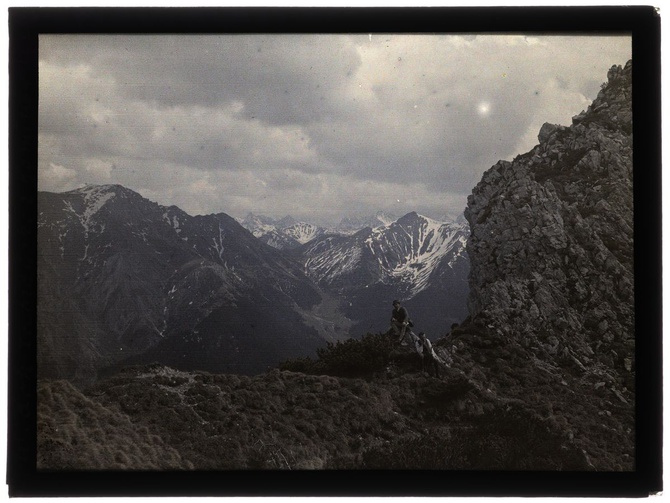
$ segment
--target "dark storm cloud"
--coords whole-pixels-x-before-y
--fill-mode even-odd
[[[92,37],[83,45],[80,37],[63,37],[60,41],[42,44],[44,59],[70,66],[86,63],[114,79],[124,97],[154,104],[159,107],[190,106],[212,107],[237,102],[244,103],[243,116],[257,118],[273,124],[287,124],[317,120],[326,115],[340,111],[340,86],[361,64],[354,46],[343,37],[301,36],[290,35],[256,36],[231,35],[227,36],[107,36]]]
[[[228,212],[237,216],[250,211],[328,219],[355,208],[373,212],[381,209],[400,214],[420,208],[434,216],[462,210],[467,196],[484,171],[500,159],[509,159],[537,144],[537,133],[544,122],[568,123],[595,98],[611,64],[624,64],[630,56],[630,37],[423,36],[374,35],[91,36],[41,36],[40,45],[39,184],[44,190],[64,190],[85,183],[122,183],[164,204],[176,204],[193,213]]]

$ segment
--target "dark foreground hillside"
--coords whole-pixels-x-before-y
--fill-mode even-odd
[[[359,378],[276,370],[255,377],[182,372],[159,365],[132,368],[83,392],[64,381],[40,381],[38,401],[38,469],[343,469],[370,468],[561,470],[590,470],[589,458],[556,421],[549,421],[539,413],[525,408],[521,400],[501,398],[464,376],[460,371],[443,368],[441,380],[421,372],[418,356],[402,348],[392,348],[383,336],[367,336],[364,340],[339,344],[321,352],[320,360],[287,362],[284,367],[317,365],[333,374],[359,374]],[[364,354],[372,348],[381,350],[381,358],[366,365],[342,366],[336,362],[343,351]]]

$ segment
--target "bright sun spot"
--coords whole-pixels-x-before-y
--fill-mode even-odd
[[[483,116],[485,116],[489,114],[491,107],[489,103],[487,102],[481,102],[478,106],[478,113]]]

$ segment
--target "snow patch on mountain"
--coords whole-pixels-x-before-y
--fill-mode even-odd
[[[324,280],[328,283],[337,278],[347,273],[354,271],[360,262],[363,254],[363,251],[361,247],[350,246],[348,242],[344,242],[334,237],[329,237],[319,243],[320,252],[315,247],[311,251],[316,253],[310,253],[305,262],[305,268],[309,276],[318,280]]]
[[[224,236],[224,232],[219,223],[218,230],[218,241],[216,237],[212,237],[212,241],[213,241],[216,252],[220,260],[223,260],[224,244],[225,239]]]
[[[265,216],[249,213],[245,218],[238,221],[241,225],[262,241],[271,246],[278,249],[284,249],[295,248],[308,242],[325,232],[324,229],[314,224],[298,221],[290,216],[277,220]]]
[[[380,258],[380,263],[385,265],[383,272],[386,280],[390,278],[400,280],[404,283],[411,285],[409,292],[411,298],[426,288],[429,284],[429,279],[435,269],[451,250],[455,250],[455,255],[461,256],[461,252],[465,248],[466,239],[461,225],[440,222],[421,215],[415,214],[416,218],[409,222],[400,223],[405,217],[399,221],[392,224],[374,229],[365,243],[373,255]],[[450,262],[454,262],[455,258],[451,258]],[[388,253],[392,250],[397,253]]]
[[[403,285],[401,289],[411,298],[430,286],[430,278],[442,264],[452,267],[463,255],[467,237],[467,225],[441,222],[415,213],[411,213],[388,224],[362,230],[352,236],[334,235],[326,236],[316,240],[304,250],[304,263],[307,274],[320,284],[331,285],[341,284],[344,289],[353,282],[365,281],[368,286],[375,283],[391,285]]]
[[[283,228],[284,233],[296,240],[299,244],[304,244],[310,241],[322,233],[324,231],[315,225],[303,222],[299,222],[284,229]]]
[[[329,230],[329,232],[346,235],[352,235],[367,227],[374,229],[379,227],[388,226],[397,220],[396,216],[386,213],[382,211],[378,211],[376,214],[356,217],[344,217],[337,226]]]
[[[181,231],[180,225],[181,227],[181,225],[177,215],[174,215],[170,216],[169,211],[165,211],[163,214],[163,220],[173,227],[173,228],[178,235]]]
[[[85,204],[85,209],[81,217],[82,224],[87,232],[89,232],[91,220],[108,201],[115,197],[116,193],[114,191],[104,187],[93,187],[85,192],[84,200]]]

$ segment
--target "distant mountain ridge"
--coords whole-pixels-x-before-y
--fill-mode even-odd
[[[394,216],[381,211],[373,215],[358,217],[344,217],[337,226],[325,227],[303,221],[299,221],[288,215],[280,219],[275,219],[271,217],[249,213],[242,219],[238,220],[241,225],[263,242],[278,249],[294,249],[324,234],[336,234],[351,235],[367,227],[373,228],[388,225],[398,219]]]
[[[469,263],[465,250],[469,229],[467,224],[439,222],[413,212],[394,221],[372,228],[366,227],[352,235],[325,234],[311,241],[298,250],[306,272],[320,287],[348,299],[345,311],[350,318],[361,320],[360,328],[368,329],[390,318],[390,304],[392,299],[399,298],[404,302],[421,328],[432,333],[443,333],[452,323],[461,321],[467,314],[466,300],[468,292],[467,280]]]
[[[382,226],[386,226],[397,220],[397,216],[381,211],[377,211],[374,215],[346,217],[342,219],[338,225],[331,229],[331,232],[341,234],[346,234],[351,235],[367,227],[369,227],[373,229]]]
[[[412,211],[400,218],[380,211],[373,215],[343,218],[337,226],[327,229],[297,221],[289,216],[278,220],[250,213],[241,223],[263,242],[285,251],[303,265],[305,273],[324,291],[339,299],[343,311],[354,324],[347,333],[353,337],[369,331],[386,331],[390,300],[401,298],[423,330],[435,334],[444,333],[451,324],[459,322],[467,316],[467,306],[469,261],[465,250],[469,227],[463,215],[454,218],[447,216],[440,222]],[[297,228],[303,230],[298,240],[292,233]]]
[[[450,224],[436,221],[412,212],[395,221],[374,228],[365,227],[352,236],[341,237],[328,235],[309,243],[303,253],[306,258],[305,266],[308,273],[318,283],[329,285],[339,285],[344,291],[354,283],[359,283],[371,276],[383,282],[397,282],[403,285],[398,294],[410,298],[427,287],[430,276],[445,254],[453,250],[453,260],[457,259],[465,248],[467,225]],[[360,269],[366,270],[369,274],[361,274]],[[372,263],[366,264],[366,259]]]
[[[158,361],[183,368],[246,373],[260,371],[295,353],[310,354],[324,342],[315,330],[306,325],[296,309],[308,310],[321,301],[321,295],[299,266],[273,249],[262,244],[229,216],[222,214],[192,217],[175,207],[162,207],[121,186],[111,185],[88,187],[60,194],[42,192],[38,193],[38,328],[39,345],[38,366],[40,374],[77,379],[92,378],[100,368],[126,361]]]
[[[412,213],[385,225],[381,212],[374,217],[380,225],[373,229],[367,227],[352,235],[327,234],[325,230],[287,217],[277,221],[251,214],[244,220],[251,232],[225,213],[191,216],[174,206],[163,207],[120,185],[89,186],[60,194],[44,192],[38,193],[39,371],[46,376],[90,380],[103,368],[155,361],[187,370],[256,373],[288,357],[312,353],[325,342],[387,330],[390,299],[399,297],[407,301],[424,327],[440,332],[465,313],[467,265],[462,226],[440,223]],[[291,243],[287,246],[276,246],[281,239]],[[341,254],[331,243],[341,242]]]
[[[325,229],[313,224],[298,221],[290,216],[277,220],[264,216],[250,213],[243,219],[239,221],[241,225],[248,230],[257,238],[264,243],[278,249],[292,249],[304,244],[325,232]]]

